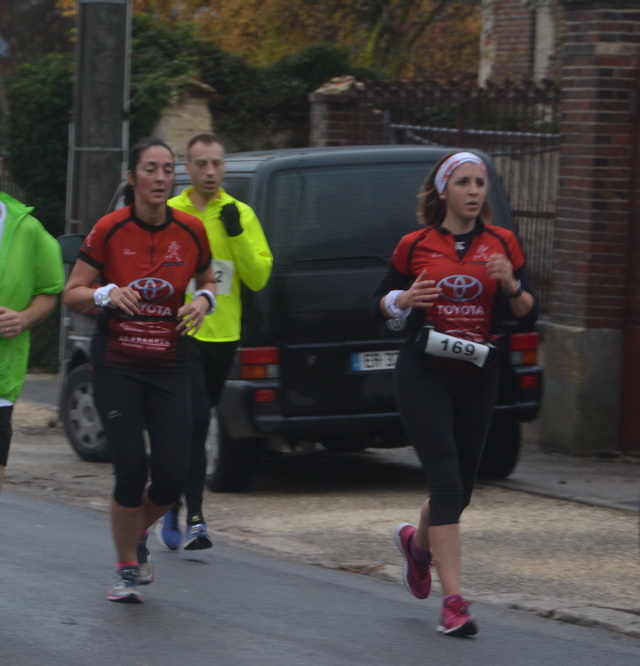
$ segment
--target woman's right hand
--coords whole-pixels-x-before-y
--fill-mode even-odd
[[[409,289],[405,290],[398,298],[396,302],[397,306],[402,309],[406,309],[410,307],[422,307],[426,308],[433,307],[441,292],[441,288],[436,286],[435,280],[426,279],[427,273],[426,268],[418,276]]]
[[[110,306],[121,309],[124,312],[129,315],[136,315],[140,314],[139,303],[141,299],[140,293],[129,286],[126,286],[121,288],[119,287],[112,289],[109,294],[111,301]]]

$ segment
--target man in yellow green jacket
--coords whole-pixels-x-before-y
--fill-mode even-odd
[[[213,254],[216,280],[216,308],[214,313],[206,317],[200,329],[191,341],[194,361],[193,406],[194,424],[189,475],[184,493],[187,509],[187,526],[183,547],[187,550],[209,549],[212,545],[202,513],[202,500],[206,467],[205,447],[211,407],[217,405],[241,334],[241,317],[242,313],[241,290],[243,284],[254,292],[265,288],[271,273],[273,258],[258,218],[250,207],[227,194],[220,185],[224,174],[224,146],[214,134],[201,134],[192,138],[187,146],[186,167],[193,184],[168,202],[169,206],[198,217],[203,221]],[[158,539],[166,547],[173,550],[179,549],[182,539],[178,515],[179,503],[164,517],[157,530]]]
[[[30,345],[30,329],[48,316],[55,307],[56,295],[63,289],[64,275],[59,244],[30,213],[34,209],[26,206],[9,195],[0,191],[0,488],[2,487],[12,434],[11,421],[13,406],[22,390],[28,365]],[[0,156],[0,174],[2,171],[2,160]]]

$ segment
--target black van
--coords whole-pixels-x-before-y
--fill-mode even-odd
[[[416,229],[416,193],[430,169],[447,149],[440,147],[401,146],[366,147],[310,148],[230,154],[226,157],[225,191],[252,206],[260,219],[274,255],[273,275],[264,291],[244,294],[243,336],[207,441],[209,455],[208,484],[213,491],[242,491],[249,486],[256,456],[273,451],[306,451],[321,445],[333,451],[352,451],[372,447],[407,446],[395,405],[392,376],[397,353],[404,334],[404,321],[376,322],[369,314],[370,298],[401,235]],[[516,321],[503,321],[499,343],[502,358],[499,400],[480,472],[486,477],[505,477],[515,469],[520,445],[520,424],[537,417],[542,391],[542,372],[537,363],[538,334],[520,330]],[[79,335],[73,331],[72,317],[66,316],[64,375],[60,414],[73,448],[86,460],[108,459],[106,442],[92,405],[86,329]],[[489,196],[496,224],[514,229],[514,222],[502,186],[489,157],[481,153],[488,166],[491,182]],[[189,183],[184,169],[177,169],[176,192]]]

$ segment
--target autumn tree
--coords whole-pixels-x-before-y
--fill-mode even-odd
[[[215,40],[219,47],[254,64],[266,66],[309,46],[323,43],[347,47],[353,66],[367,67],[381,72],[389,78],[432,77],[450,78],[461,75],[475,75],[479,58],[480,0],[236,0],[232,2],[224,0],[133,0],[134,11],[177,23],[187,21],[196,23],[205,35]],[[78,0],[58,0],[60,7],[72,12]]]

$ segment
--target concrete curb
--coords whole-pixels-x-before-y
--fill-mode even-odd
[[[630,609],[613,608],[576,603],[571,601],[548,598],[524,598],[511,595],[489,595],[475,597],[479,601],[499,605],[512,609],[532,612],[542,617],[587,627],[594,627],[636,638],[640,638],[640,608]]]
[[[628,503],[615,502],[592,497],[582,497],[574,494],[555,491],[550,491],[520,482],[512,481],[508,480],[483,480],[482,483],[506,489],[564,501],[568,501],[581,504],[634,513],[640,513],[640,506],[633,506]]]

